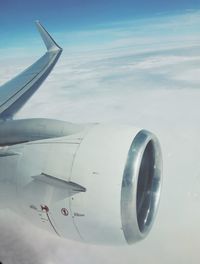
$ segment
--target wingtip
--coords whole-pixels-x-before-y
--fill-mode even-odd
[[[40,22],[39,20],[36,20],[35,23],[40,34],[48,51],[58,51],[62,52],[62,48],[58,45],[48,32]]]

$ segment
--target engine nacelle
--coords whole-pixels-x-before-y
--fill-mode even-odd
[[[26,216],[37,225],[70,239],[79,240],[89,243],[114,244],[131,244],[145,238],[152,226],[158,206],[160,195],[162,172],[162,162],[160,146],[156,137],[148,131],[124,126],[117,126],[95,125],[79,133],[64,137],[37,141],[10,147],[9,151],[18,154],[5,157],[4,162],[0,161],[2,175],[9,175],[13,182],[13,172],[16,174],[16,182],[12,183],[16,185],[17,191],[15,201],[11,203],[14,210]],[[13,171],[5,165],[8,161],[10,165],[10,159],[16,159],[12,163]]]
[[[144,238],[150,230],[154,220],[158,205],[160,194],[162,163],[160,147],[157,138],[151,133],[147,131],[124,127],[118,127],[96,126],[88,133],[81,144],[74,161],[72,175],[72,180],[79,183],[87,189],[86,193],[75,196],[71,203],[71,209],[75,212],[81,212],[86,216],[74,218],[75,224],[84,240],[92,243],[96,242],[113,244],[120,243],[132,243],[140,240]]]

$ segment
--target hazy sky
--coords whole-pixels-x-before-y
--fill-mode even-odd
[[[44,1],[36,0],[32,1],[20,0],[11,1],[13,0],[0,0],[0,31],[1,37],[0,48],[2,45],[13,46],[23,42],[22,40],[32,38],[35,33],[31,23],[36,20],[42,20],[52,31],[59,32],[64,32],[66,33],[75,30],[95,29],[104,26],[105,28],[107,23],[131,20],[137,18],[143,18],[159,16],[166,14],[177,13],[192,9],[197,10],[200,6],[200,2],[196,0],[177,0],[173,1],[145,0],[103,0],[99,1],[95,0],[59,0],[55,1],[43,0]]]
[[[40,19],[64,49],[62,56],[51,75],[41,88],[18,115],[18,117],[42,117],[57,118],[73,122],[104,122],[125,123],[154,131],[160,139],[164,158],[164,179],[163,190],[159,213],[155,224],[148,238],[135,246],[118,248],[85,245],[52,237],[17,218],[3,211],[0,220],[0,261],[11,264],[36,263],[52,264],[65,263],[87,264],[94,263],[131,263],[174,264],[178,262],[182,264],[199,263],[199,241],[198,228],[200,220],[199,208],[200,196],[200,172],[198,168],[200,152],[198,141],[200,130],[199,122],[200,80],[200,13],[198,1],[96,1],[57,1],[53,3],[45,1],[1,1],[0,8],[1,35],[0,46],[0,83],[4,82],[33,62],[44,50],[41,40],[34,27],[33,20]]]
[[[188,0],[163,1],[155,0],[145,1],[147,0],[112,0],[108,1],[104,0],[99,1],[93,0],[61,0],[53,1],[45,0],[41,1],[37,0],[33,1],[19,0],[14,1],[10,0],[5,1],[1,0],[0,2],[1,10],[1,16],[0,20],[1,24],[1,33],[5,33],[6,29],[16,30],[15,35],[19,32],[25,33],[30,27],[30,23],[34,20],[39,19],[53,26],[54,29],[69,30],[76,28],[94,27],[99,24],[104,23],[132,19],[135,17],[145,17],[149,15],[154,16],[162,12],[167,13],[184,11],[187,9],[196,9],[200,7],[199,1],[195,0],[188,1]]]

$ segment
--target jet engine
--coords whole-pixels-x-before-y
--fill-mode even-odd
[[[26,216],[37,225],[65,238],[98,244],[131,244],[145,238],[151,229],[158,207],[160,195],[162,176],[162,160],[159,142],[155,135],[148,131],[125,126],[90,125],[81,131],[69,134],[71,135],[33,141],[11,146],[4,153],[5,157],[0,160],[3,175],[10,175],[10,182],[17,186],[16,195],[12,202],[12,209],[21,214]],[[10,162],[12,158],[12,169],[5,164]],[[13,181],[13,172],[16,176]]]

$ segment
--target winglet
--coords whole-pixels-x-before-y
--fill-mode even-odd
[[[38,30],[42,38],[47,49],[47,51],[62,51],[62,49],[54,40],[51,36],[41,24],[39,21],[37,21],[35,22]]]
[[[6,120],[7,119],[11,119],[23,106],[35,92],[40,86],[50,73],[53,68],[57,62],[62,52],[62,50],[43,27],[39,22],[36,22],[38,29],[45,44],[47,48],[47,52],[42,56],[34,63],[24,71],[20,74],[11,80],[0,87],[0,119]]]

